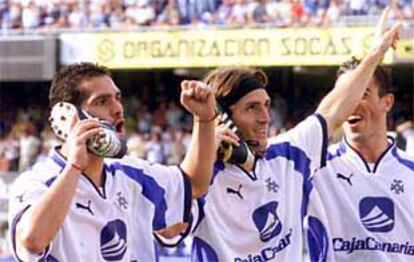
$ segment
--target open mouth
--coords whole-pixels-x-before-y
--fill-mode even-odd
[[[350,125],[354,125],[361,121],[362,120],[362,116],[358,115],[352,115],[354,116],[350,116],[347,120],[347,121]]]
[[[258,129],[256,132],[257,135],[261,137],[265,137],[266,138],[268,134],[268,129],[266,128],[262,128],[264,129]]]
[[[123,135],[125,134],[125,130],[124,126],[125,120],[120,120],[116,122],[115,127],[116,132]]]

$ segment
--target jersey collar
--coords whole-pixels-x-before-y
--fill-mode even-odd
[[[66,157],[61,154],[60,149],[61,151],[61,146],[57,146],[53,148],[50,153],[50,157],[54,163],[58,165],[61,169],[59,170],[62,171],[63,170],[67,163],[67,161]],[[104,166],[102,171],[103,181],[104,186],[103,187],[101,191],[93,182],[90,178],[83,173],[82,174],[83,177],[92,185],[95,190],[102,198],[106,199],[106,193],[107,175],[106,173],[108,169],[106,163],[104,163]]]
[[[367,172],[371,174],[374,174],[380,169],[387,163],[393,159],[392,152],[395,147],[396,147],[394,138],[390,136],[387,136],[387,141],[388,139],[389,144],[388,148],[383,152],[377,161],[372,168],[360,153],[351,146],[344,136],[343,140],[342,138],[341,144],[345,149],[345,155],[347,159],[351,161],[353,165],[357,166],[358,168]]]

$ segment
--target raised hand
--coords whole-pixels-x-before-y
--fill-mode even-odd
[[[228,143],[232,144],[236,146],[240,146],[240,142],[239,144],[240,139],[235,132],[230,129],[226,124],[222,123],[216,128],[215,132],[216,150],[219,148],[220,144],[224,141]]]
[[[66,141],[68,151],[67,156],[68,162],[78,165],[83,171],[88,164],[88,157],[86,141],[90,138],[98,134],[102,129],[100,125],[98,120],[92,119],[79,120],[78,116],[74,114],[71,124],[71,129],[69,133],[68,137]]]
[[[374,49],[377,48],[384,53],[391,47],[396,50],[396,47],[397,43],[400,38],[401,22],[396,22],[391,28],[387,28],[388,16],[390,9],[391,8],[387,7],[383,10],[381,17],[377,26],[375,35],[374,44]]]
[[[201,122],[208,122],[214,120],[215,116],[215,108],[216,104],[213,92],[211,88],[202,82],[198,81],[188,81],[186,80],[181,83],[181,94],[180,101],[183,106],[195,117],[195,119]]]

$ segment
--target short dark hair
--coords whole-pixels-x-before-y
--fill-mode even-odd
[[[378,85],[378,93],[380,97],[382,97],[387,94],[396,92],[395,91],[395,89],[391,81],[390,71],[389,68],[385,68],[384,66],[378,65],[375,70],[374,73],[374,78]],[[362,61],[354,57],[351,58],[351,59],[345,62],[341,65],[337,71],[337,77],[349,71],[354,70],[360,63]]]
[[[79,107],[86,98],[86,95],[80,88],[81,83],[85,80],[95,77],[102,76],[111,76],[107,68],[99,65],[87,62],[78,63],[69,65],[62,68],[55,76],[52,82],[51,87],[49,93],[49,104],[51,108],[57,103],[62,101],[71,103]]]

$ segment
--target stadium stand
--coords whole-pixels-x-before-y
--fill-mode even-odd
[[[384,7],[389,4],[392,6],[391,17],[397,19],[414,20],[413,0],[407,0],[380,1],[374,0],[255,0],[127,0],[96,1],[76,0],[55,0],[51,1],[41,0],[0,0],[0,27],[3,32],[12,29],[39,29],[45,31],[53,31],[57,29],[99,29],[132,30],[142,26],[209,25],[244,26],[249,25],[266,24],[279,27],[300,26],[321,26],[351,24],[362,25],[373,23]]]

